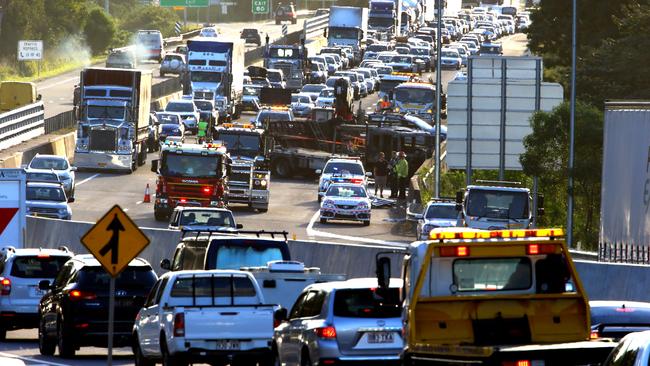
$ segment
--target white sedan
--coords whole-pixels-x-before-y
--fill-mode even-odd
[[[321,202],[320,213],[320,223],[324,224],[333,219],[360,221],[366,226],[370,225],[371,211],[371,201],[364,186],[355,184],[343,183],[334,183],[329,186]]]

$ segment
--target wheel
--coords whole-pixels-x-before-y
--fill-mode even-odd
[[[169,354],[166,344],[166,340],[165,339],[164,334],[161,334],[161,343],[162,365],[165,366],[184,366],[188,364],[183,362],[182,361],[175,357]]]
[[[54,355],[56,348],[56,342],[48,338],[45,333],[44,326],[42,320],[39,325],[38,331],[39,347],[39,351],[41,355],[46,356],[50,356]]]
[[[279,176],[285,178],[290,176],[292,171],[290,162],[286,159],[280,159],[275,165],[275,173]]]
[[[165,73],[161,71],[160,73],[160,77],[165,77]]]
[[[323,224],[327,224],[328,220],[325,218],[320,218],[320,223]]]
[[[312,362],[311,362],[308,350],[306,348],[304,349],[303,349],[301,353],[300,364],[302,366],[312,366]]]
[[[322,196],[318,195],[318,198],[317,199],[319,204],[320,204],[322,200]]]
[[[147,359],[142,353],[138,339],[138,338],[137,334],[134,334],[133,337],[134,343],[132,348],[133,348],[134,357],[135,365],[138,366],[153,366],[156,364],[151,360]]]
[[[168,216],[159,211],[154,210],[154,216],[156,221],[165,221],[167,217]]]
[[[369,226],[370,224],[370,220],[366,220],[368,221],[363,221],[363,225],[365,226]]]
[[[71,339],[71,334],[63,328],[65,328],[62,320],[59,320],[57,339],[58,337],[58,346],[59,356],[63,358],[71,358],[75,357],[76,347]]]
[[[132,167],[131,172],[132,172],[136,171],[139,165],[139,158],[140,154],[139,149],[139,145],[136,145],[135,148],[134,155],[132,159]]]
[[[268,212],[268,207],[264,207],[266,208],[260,208],[256,209],[259,211],[257,212],[264,213]]]
[[[4,328],[0,327],[0,341],[3,342],[6,340],[6,334],[7,330]]]

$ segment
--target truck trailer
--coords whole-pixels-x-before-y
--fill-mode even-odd
[[[365,43],[368,27],[368,9],[364,8],[343,6],[331,6],[328,27],[328,46],[351,46],[354,53],[355,64],[360,62],[362,57],[362,47]]]

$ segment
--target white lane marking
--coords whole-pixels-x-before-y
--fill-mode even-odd
[[[142,204],[143,202],[144,201],[140,201],[136,202],[136,205]]]
[[[308,225],[306,230],[308,236],[318,236],[323,237],[334,238],[349,241],[367,243],[383,245],[395,246],[399,246],[403,247],[407,245],[405,243],[385,241],[381,240],[359,237],[343,235],[321,231],[313,228],[314,223],[319,219],[319,211],[316,211],[312,217]]]
[[[0,352],[0,356],[9,358],[13,358],[25,361],[32,363],[42,364],[52,366],[69,366],[69,364],[58,363],[27,357],[14,355],[8,353]]]
[[[81,181],[76,183],[75,186],[78,186],[83,184],[99,176],[100,176],[101,173],[97,173]]]
[[[70,82],[71,81],[79,80],[79,78],[78,76],[67,79],[45,86],[40,86],[39,85],[38,90],[43,90],[48,89],[55,86]]]

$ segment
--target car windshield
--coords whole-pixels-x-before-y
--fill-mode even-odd
[[[484,258],[458,259],[453,262],[453,272],[454,284],[458,292],[492,291],[509,290],[522,290],[529,289],[532,284],[532,268],[530,259],[526,257],[516,258]]]
[[[388,92],[393,91],[396,86],[404,82],[403,80],[388,80],[384,79],[380,84],[380,91],[384,92]]]
[[[236,228],[232,213],[225,211],[219,211],[211,210],[207,211],[203,210],[183,210],[180,220],[180,225],[185,226],[202,226],[225,227]]]
[[[171,112],[194,112],[194,108],[191,102],[185,103],[177,102],[173,102],[173,101],[168,103],[165,109],[166,111]]]
[[[237,134],[233,133],[222,132],[217,135],[217,140],[221,141],[226,147],[228,151],[242,151],[240,150],[259,151],[260,149],[260,136],[258,135]]]
[[[35,157],[30,164],[29,167],[35,169],[45,169],[64,170],[68,169],[68,164],[66,160],[59,158],[55,158]]]
[[[257,118],[257,121],[262,122],[264,122],[268,120],[271,121],[287,121],[291,120],[291,119],[288,113],[284,112],[277,112],[261,111]]]
[[[352,163],[339,162],[335,163],[330,163],[325,166],[323,174],[332,174],[339,173],[343,174],[364,175],[362,164]]]
[[[14,259],[10,275],[15,277],[26,278],[48,278],[52,279],[56,277],[59,270],[70,257],[66,256],[52,256],[45,254],[38,254],[40,255],[28,256],[19,256]]]
[[[151,288],[157,279],[155,274],[149,265],[140,267],[128,267],[117,276],[115,283],[116,288],[123,289],[134,289]],[[80,288],[103,290],[108,292],[110,280],[110,276],[102,267],[86,266],[80,272],[78,281]]]
[[[392,54],[388,55],[379,55],[376,59],[385,63],[390,62],[392,62],[393,57],[395,57],[395,55]]]
[[[315,62],[311,64],[310,69],[312,71],[323,71],[324,69],[322,65],[322,63],[315,63]]]
[[[412,54],[419,55],[425,55],[423,56],[429,55],[429,50],[425,48],[413,48],[411,51]]]
[[[381,67],[377,67],[376,70],[379,75],[389,75],[391,74],[393,70],[392,67],[389,67],[383,66]]]
[[[326,197],[334,197],[355,198],[362,198],[367,197],[366,191],[363,186],[345,186],[331,185],[328,189],[326,193]]]
[[[366,288],[364,289],[344,289],[336,290],[334,297],[334,316],[349,318],[397,318],[401,316],[401,305],[399,293],[399,289],[395,288],[389,288],[384,290],[373,288]]]
[[[48,201],[65,202],[66,200],[65,194],[62,187],[27,187],[26,192],[26,196],[27,200],[34,201]]]
[[[180,119],[178,116],[174,115],[157,115],[158,121],[159,119],[160,124],[172,124],[179,125],[180,123]]]
[[[59,182],[58,176],[56,174],[52,173],[27,173],[26,179],[29,183],[29,181],[52,182]]]
[[[282,82],[282,73],[275,71],[269,71],[267,74],[267,78],[272,82]]]
[[[98,106],[90,105],[86,107],[87,118],[95,118],[116,119],[121,120],[125,118],[126,108],[118,106],[114,107],[110,106]]]
[[[289,59],[299,58],[300,56],[298,51],[293,49],[294,48],[281,48],[271,47],[269,51],[269,56],[272,58],[291,58]]]
[[[181,62],[183,61],[183,58],[181,56],[177,55],[166,55],[164,59],[164,61],[171,61],[175,60]]]
[[[323,85],[306,85],[302,88],[302,92],[317,93],[324,89],[327,86]]]
[[[167,176],[176,176],[186,178],[217,177],[220,175],[218,170],[219,166],[220,156],[182,155],[166,153],[163,156],[161,168],[162,173]]]
[[[358,81],[358,76],[354,73],[336,73],[340,76],[344,76],[348,78],[354,83]]]
[[[412,63],[412,58],[409,56],[399,55],[397,56],[393,56],[391,62],[398,63]]]
[[[429,104],[433,103],[435,98],[435,93],[432,89],[410,88],[397,88],[395,91],[395,100],[404,103]]]
[[[233,269],[238,270],[242,267],[247,267],[266,266],[268,262],[273,261],[284,260],[280,248],[274,247],[257,247],[234,245],[219,245],[217,253],[215,269]]]
[[[209,111],[213,109],[213,104],[208,101],[195,100],[194,103],[196,107],[200,110],[205,110]]]
[[[429,206],[425,215],[425,219],[456,219],[458,214],[455,205],[438,205],[432,204],[434,205]]]
[[[367,46],[366,51],[366,52],[370,51],[375,52],[379,52],[386,51],[388,50],[388,46],[383,44],[374,44]]]
[[[444,51],[440,54],[442,54],[442,57],[454,58],[458,58],[459,56],[459,54],[455,52],[449,51]]]
[[[467,197],[467,215],[472,216],[502,219],[528,219],[529,213],[529,198],[527,192],[515,191],[494,191],[479,189],[472,189]]]
[[[221,82],[222,76],[223,75],[219,72],[214,72],[196,71],[192,71],[190,74],[190,80],[193,82],[204,82],[217,83]]]
[[[291,102],[294,103],[310,103],[310,98],[307,96],[292,96],[291,98]]]
[[[332,89],[325,89],[320,92],[319,97],[328,98],[333,98],[334,96],[334,90]]]
[[[258,33],[256,29],[243,29],[242,34],[248,36],[253,36],[258,34],[256,33]]]
[[[357,29],[349,28],[330,28],[329,38],[332,39],[358,39],[358,36],[359,32]]]

